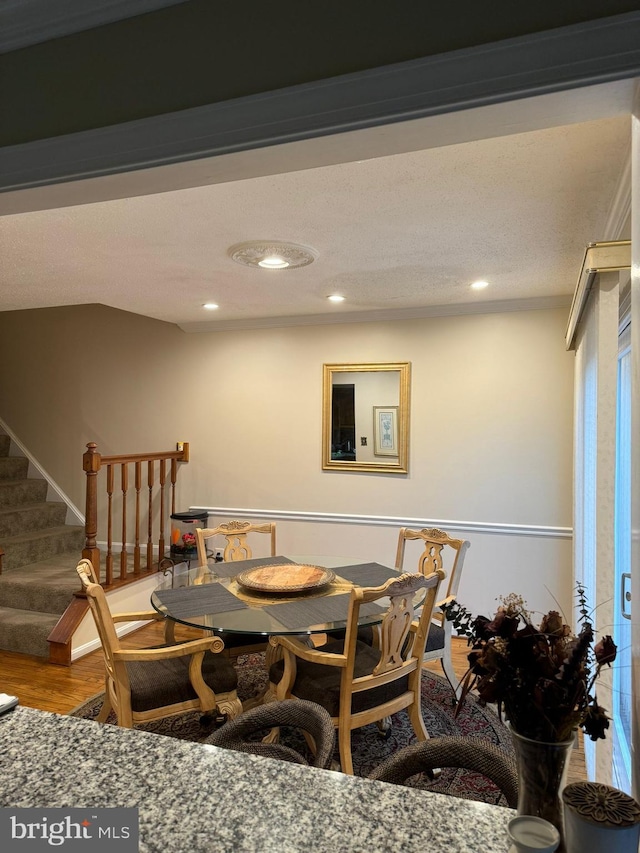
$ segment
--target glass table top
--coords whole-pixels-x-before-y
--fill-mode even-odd
[[[151,604],[157,611],[182,624],[202,629],[255,635],[308,634],[337,630],[345,627],[351,590],[355,584],[362,586],[378,586],[399,574],[397,569],[372,562],[364,563],[359,558],[298,555],[287,555],[245,561],[210,563],[205,567],[189,568],[186,564],[178,565],[152,593]],[[336,577],[323,587],[293,594],[265,593],[244,586],[238,582],[238,575],[253,568],[284,564],[293,564],[322,567],[333,571]],[[377,624],[387,609],[376,602],[361,606],[359,625]]]

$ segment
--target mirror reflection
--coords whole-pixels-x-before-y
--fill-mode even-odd
[[[402,473],[407,472],[409,405],[409,362],[373,364],[324,364],[323,421],[323,469],[378,471]]]

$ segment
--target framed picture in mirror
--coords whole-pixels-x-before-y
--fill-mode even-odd
[[[381,456],[398,457],[397,411],[399,406],[373,406],[373,415],[374,455]]]

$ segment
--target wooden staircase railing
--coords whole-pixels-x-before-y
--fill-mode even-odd
[[[90,560],[103,586],[108,587],[132,580],[157,569],[158,563],[165,557],[166,545],[167,503],[170,503],[170,513],[175,513],[175,492],[179,462],[189,462],[189,443],[178,443],[176,451],[106,456],[101,456],[95,443],[90,442],[83,457],[83,469],[87,476],[86,499],[86,542],[81,556]],[[104,579],[101,578],[101,556],[96,540],[98,529],[98,473],[106,467],[106,549]],[[114,515],[119,515],[120,549],[118,553],[114,553]],[[128,512],[128,499],[130,495],[130,470],[133,474],[133,512]],[[132,552],[128,551],[127,539],[130,527],[133,533]],[[146,511],[146,531],[142,533],[143,506]],[[121,492],[118,511],[114,497],[117,491]],[[114,571],[117,566],[117,578]]]
[[[85,530],[86,542],[81,556],[91,560],[98,578],[105,588],[123,586],[158,570],[159,563],[165,558],[167,515],[175,512],[175,492],[179,462],[189,462],[189,443],[179,442],[175,451],[105,456],[99,454],[96,443],[90,442],[83,456],[83,469],[87,476]],[[48,637],[50,662],[68,666],[71,661],[71,639],[88,609],[85,592],[80,588]],[[99,507],[106,503],[106,549],[103,579],[101,568],[101,552],[97,545]],[[98,474],[106,468],[104,501],[99,501]],[[117,515],[121,542],[119,553],[114,552],[114,519]],[[127,541],[130,530],[133,534],[130,553]],[[133,500],[129,503],[130,481],[133,483]],[[146,525],[142,523],[146,512]]]

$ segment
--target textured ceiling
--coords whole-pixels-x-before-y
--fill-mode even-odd
[[[399,316],[398,312],[455,310],[464,304],[569,297],[574,288],[585,244],[602,238],[629,147],[630,117],[626,115],[426,150],[156,194],[4,216],[0,221],[2,264],[0,311],[98,302],[180,325],[188,331],[268,324],[325,321],[329,318]],[[240,267],[226,255],[230,245],[249,239],[291,241],[312,246],[319,254],[314,264],[295,270],[272,271]],[[469,285],[480,277],[491,283],[483,292],[470,291]],[[330,293],[344,294],[346,301],[338,306],[326,302]],[[220,304],[217,312],[205,312],[201,305],[209,300]]]

